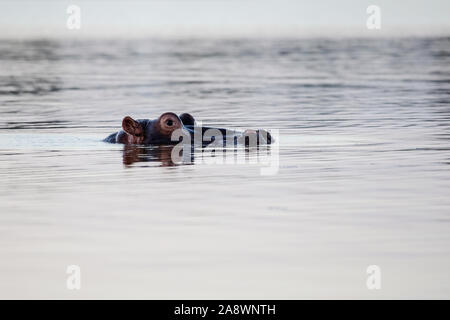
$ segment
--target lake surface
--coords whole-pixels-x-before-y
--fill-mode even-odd
[[[450,38],[322,39],[230,39],[214,40],[206,39],[72,40],[0,41],[0,298],[114,298],[189,299],[244,298],[265,299],[340,298],[450,298]],[[100,141],[120,128],[122,117],[155,118],[167,111],[191,113],[204,124],[232,128],[262,128],[278,130],[277,144],[268,150],[230,152],[220,159],[197,148],[190,161],[178,164],[171,162],[169,147],[125,147]],[[374,264],[381,268],[381,290],[368,290],[366,268]],[[67,290],[68,265],[81,267],[81,290]],[[276,168],[266,175],[263,168]]]

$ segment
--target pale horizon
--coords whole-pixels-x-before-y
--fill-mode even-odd
[[[295,36],[303,37],[314,36],[399,36],[446,35],[450,34],[450,25],[447,12],[450,12],[450,3],[442,0],[426,1],[368,1],[348,0],[337,3],[329,0],[319,0],[312,3],[307,1],[273,0],[255,1],[251,0],[239,1],[145,1],[41,1],[5,1],[1,3],[0,18],[0,38],[53,37],[118,37],[173,36]],[[366,25],[367,15],[366,8],[373,3],[381,8],[381,30],[367,30]],[[69,15],[66,11],[71,4],[81,7],[81,30],[68,30],[65,24]]]

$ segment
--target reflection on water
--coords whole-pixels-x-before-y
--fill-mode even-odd
[[[172,161],[172,154],[173,146],[154,146],[148,147],[132,145],[125,145],[123,148],[123,163],[126,165],[131,165],[137,162],[156,162],[164,167],[169,166],[173,166],[177,165]]]
[[[448,273],[450,266],[450,170],[449,122],[450,116],[450,38],[356,39],[279,39],[177,40],[149,39],[134,40],[32,41],[0,41],[0,297],[5,298],[352,298],[449,298],[450,292]],[[152,119],[164,112],[190,113],[205,125],[229,128],[257,128],[280,129],[279,146],[263,150],[215,150],[195,148],[174,161],[173,146],[127,146],[104,143],[103,138],[119,129],[124,116]],[[75,293],[65,288],[66,266],[74,264],[82,267],[82,290]],[[375,292],[366,289],[366,266],[379,265],[382,272],[382,290]]]
[[[129,166],[141,162],[150,162],[154,165],[158,166],[167,167],[181,165],[199,164],[230,165],[238,164],[249,165],[255,165],[272,167],[270,174],[277,174],[279,163],[278,159],[279,154],[272,151],[272,145],[250,147],[248,146],[236,146],[233,148],[226,148],[217,146],[199,147],[181,144],[176,146],[171,145],[153,146],[123,145],[123,164]]]

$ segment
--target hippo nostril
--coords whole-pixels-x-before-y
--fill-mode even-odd
[[[172,126],[173,125],[173,121],[169,119],[166,123],[168,126]]]

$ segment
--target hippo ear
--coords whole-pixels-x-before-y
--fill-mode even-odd
[[[127,116],[123,119],[122,123],[122,127],[125,132],[131,135],[136,136],[142,136],[144,132],[142,127],[141,124],[130,117],[128,116]]]
[[[189,126],[193,126],[197,123],[196,122],[193,116],[188,113],[184,113],[179,116],[184,126],[185,125]]]

